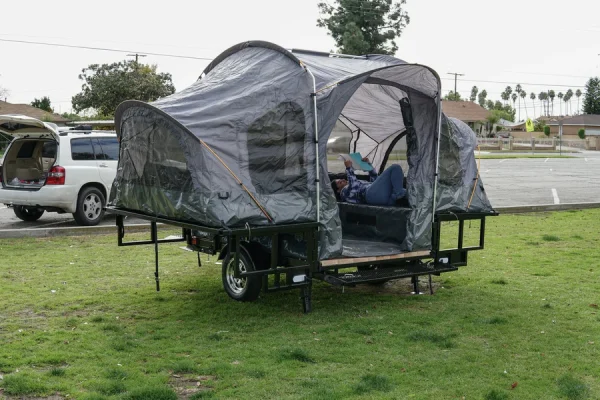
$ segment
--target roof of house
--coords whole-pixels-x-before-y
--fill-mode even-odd
[[[526,123],[526,121],[523,121],[513,122],[500,118],[500,119],[497,124],[504,127],[509,128],[524,127]]]
[[[600,126],[600,115],[584,114],[561,120],[563,125],[592,126]],[[558,121],[550,121],[547,125],[558,125]]]
[[[446,116],[458,119],[464,122],[470,122],[485,121],[489,115],[490,112],[476,103],[468,101],[442,101],[442,110]]]
[[[10,103],[0,100],[0,115],[12,114],[13,115],[23,115],[40,120],[46,122],[61,123],[65,123],[69,121],[68,119],[64,118],[58,114],[50,113],[45,111],[26,104],[14,104]]]

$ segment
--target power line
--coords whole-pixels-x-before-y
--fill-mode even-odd
[[[18,40],[10,39],[0,39],[0,42],[7,42],[27,44],[40,45],[55,47],[71,48],[80,49],[103,51],[117,52],[124,53],[136,53],[136,51],[130,50],[114,49],[110,48],[94,47],[86,46],[68,45],[64,44],[43,42],[31,41]],[[203,60],[212,61],[212,58],[197,57],[191,56],[178,55],[162,53],[143,52],[147,55],[167,57],[187,59]]]
[[[538,86],[543,86],[547,88],[550,87],[564,87],[571,88],[569,87],[584,88],[586,85],[568,85],[540,83],[528,83],[524,82],[519,84],[523,85]],[[473,80],[461,79],[461,82],[465,82],[486,83],[493,83],[513,85],[516,83],[514,82],[497,81],[477,80]],[[440,78],[443,80],[452,80],[454,79],[448,78]]]

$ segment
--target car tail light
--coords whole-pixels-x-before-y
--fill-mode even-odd
[[[46,181],[46,185],[64,185],[65,183],[65,168],[64,168],[60,166],[54,166],[49,170]]]

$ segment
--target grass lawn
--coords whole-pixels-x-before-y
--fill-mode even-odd
[[[0,398],[105,399],[347,399],[600,399],[600,210],[492,217],[487,224],[486,250],[469,254],[469,266],[434,279],[436,295],[409,296],[405,284],[391,283],[381,287],[338,288],[319,283],[314,290],[313,314],[303,315],[297,291],[264,295],[255,303],[239,303],[229,299],[221,287],[220,266],[203,256],[203,267],[197,267],[195,254],[178,249],[179,244],[161,246],[161,293],[154,292],[153,247],[118,248],[114,236],[1,240],[0,250]]]

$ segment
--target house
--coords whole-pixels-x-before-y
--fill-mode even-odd
[[[54,123],[59,126],[64,126],[69,120],[63,117],[58,114],[48,112],[34,107],[30,105],[24,104],[14,104],[10,103],[0,100],[0,115],[12,114],[23,115],[40,120],[46,122],[50,122]]]
[[[490,112],[475,102],[465,101],[450,101],[444,100],[442,103],[442,108],[443,112],[446,116],[458,119],[469,125],[478,135],[484,134],[487,117],[490,115]]]
[[[550,127],[551,136],[557,136],[559,133],[559,124],[561,121],[563,126],[562,131],[563,139],[577,139],[579,130],[584,128],[586,136],[600,136],[600,115],[583,114],[577,116],[565,118],[560,121],[550,121],[547,123]]]

